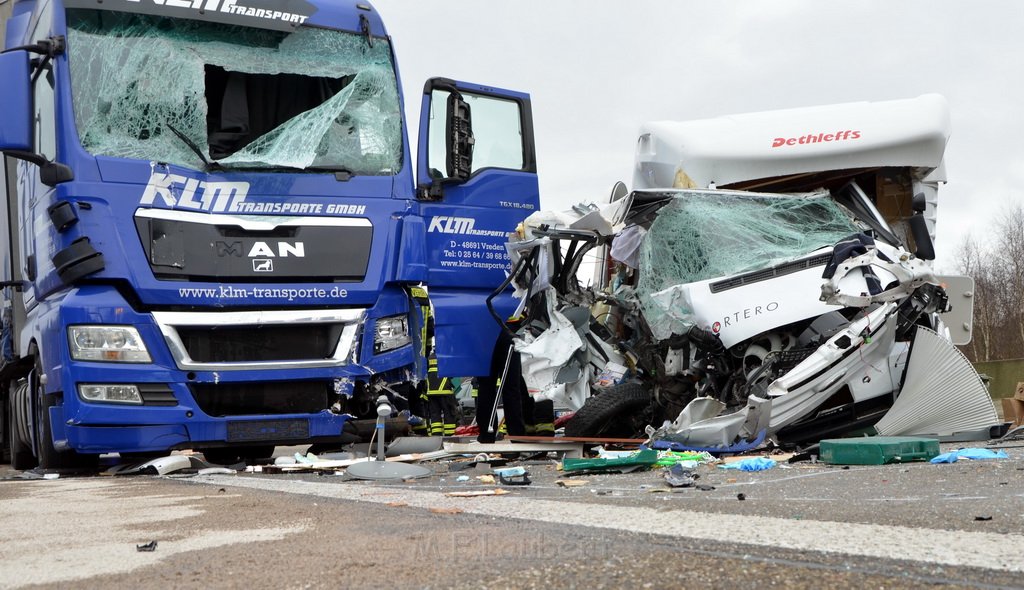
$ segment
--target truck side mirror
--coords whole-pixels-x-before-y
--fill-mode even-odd
[[[473,149],[475,143],[472,128],[471,108],[457,92],[451,92],[447,100],[447,115],[446,136],[447,160],[446,165],[448,177],[454,181],[461,182],[468,180],[472,172]]]
[[[935,260],[935,249],[929,233],[926,218],[922,215],[918,214],[910,217],[907,221],[914,239],[916,257],[923,260]]]
[[[912,209],[917,213],[924,213],[927,208],[927,202],[925,194],[922,191],[913,195],[912,200]]]
[[[3,80],[4,89],[0,94],[0,113],[4,114],[0,120],[0,152],[17,152],[9,155],[17,157],[22,153],[29,153],[33,152],[32,129],[32,101],[30,87],[30,63],[28,51],[18,50],[0,54],[0,80]]]

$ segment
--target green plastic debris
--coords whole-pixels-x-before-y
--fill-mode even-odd
[[[880,465],[890,463],[902,463],[914,461],[928,461],[939,454],[939,440],[917,437],[886,437],[876,436],[872,437],[824,440],[820,442],[820,457],[825,463],[843,465]]]
[[[658,460],[658,451],[648,449],[637,452],[625,457],[614,458],[574,459],[569,458],[563,459],[563,468],[564,472],[579,471],[604,471],[615,470],[620,468],[637,466],[641,467],[654,465]]]
[[[655,464],[660,467],[668,467],[681,462],[707,463],[717,461],[714,457],[705,451],[700,452],[684,451],[676,451],[667,450],[663,451],[659,451],[658,459]]]

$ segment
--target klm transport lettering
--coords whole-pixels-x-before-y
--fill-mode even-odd
[[[306,14],[246,6],[238,4],[238,0],[125,0],[129,3],[138,4],[144,2],[163,7],[189,9],[200,13],[207,12],[217,12],[228,15],[257,18],[286,23],[304,24],[310,15]]]
[[[432,218],[428,227],[428,232],[433,232],[449,234],[475,235],[480,236],[507,237],[508,232],[495,230],[483,230],[475,228],[475,219],[463,217],[445,216],[436,216]]]
[[[308,215],[365,215],[366,205],[332,204],[301,202],[252,202],[246,200],[250,185],[246,182],[201,181],[180,175],[153,172],[140,200],[142,206],[163,206],[173,208],[218,213],[266,213]]]
[[[861,138],[861,132],[854,130],[843,130],[830,133],[813,133],[797,137],[777,137],[773,139],[772,148],[777,148],[785,146],[804,145],[818,143],[823,143],[856,140]]]

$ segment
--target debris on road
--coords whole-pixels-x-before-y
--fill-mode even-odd
[[[937,455],[930,460],[931,463],[955,463],[960,458],[975,460],[1008,459],[1006,451],[981,448],[964,448],[951,452]]]
[[[685,468],[680,462],[668,468],[664,475],[667,484],[671,487],[685,488],[694,486],[700,475],[695,473],[691,470]]]
[[[565,472],[579,471],[596,472],[614,471],[625,472],[631,471],[641,468],[649,468],[658,461],[658,452],[649,449],[635,452],[625,456],[610,458],[578,459],[567,458],[563,460],[562,467]]]
[[[156,540],[154,540],[148,543],[140,545],[136,545],[137,552],[152,552],[156,550],[158,543]]]
[[[821,441],[819,445],[821,460],[827,464],[840,465],[880,465],[890,463],[902,463],[914,461],[928,461],[940,453],[939,440],[929,438],[902,436],[898,437],[880,436],[842,439],[830,439]]]
[[[760,457],[753,457],[734,462],[717,465],[719,469],[730,469],[751,472],[761,471],[773,468],[777,465],[776,461],[771,459]]]
[[[443,495],[450,497],[472,497],[495,496],[510,494],[511,491],[500,488],[486,490],[472,491],[447,492]]]
[[[450,515],[459,514],[465,512],[461,509],[456,507],[429,507],[429,512],[436,514],[441,514]]]
[[[500,442],[490,443],[468,442],[445,442],[443,446],[445,452],[456,454],[498,453],[498,454],[513,453],[519,454],[524,453],[545,453],[550,452],[563,453],[565,457],[583,457],[583,443],[564,441],[554,438],[548,438],[546,443],[528,443]]]

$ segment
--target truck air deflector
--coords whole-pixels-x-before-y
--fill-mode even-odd
[[[352,362],[358,336],[364,317],[363,309],[345,310],[304,310],[217,312],[152,312],[176,365],[183,370],[206,371],[214,370],[221,371],[276,368],[283,369],[333,367],[345,366]],[[304,328],[320,330],[323,338],[310,338],[307,347],[288,335],[283,336],[301,351],[306,350],[305,358],[294,350],[282,351],[275,347],[281,354],[267,353],[262,346],[244,346],[234,350],[210,352],[223,343],[218,340],[218,333],[221,329],[230,331],[232,338],[241,342],[268,342],[289,328],[294,330]],[[329,356],[324,357],[323,339],[329,336],[337,340],[331,344]]]
[[[64,4],[68,8],[86,8],[196,20],[267,29],[286,31],[291,31],[307,21],[317,10],[316,6],[305,0],[278,0],[271,2],[264,0],[201,0],[194,2],[140,2],[136,0],[66,0]]]
[[[243,280],[250,282],[278,282],[291,279],[358,282],[365,277],[370,255],[373,231],[372,223],[366,218],[291,217],[214,215],[157,209],[140,209],[135,216],[135,223],[151,269],[158,279]]]

